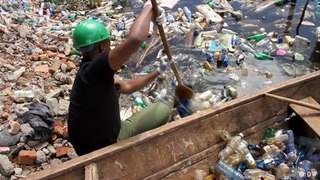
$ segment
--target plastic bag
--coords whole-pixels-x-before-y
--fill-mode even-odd
[[[36,140],[42,142],[49,140],[53,130],[54,119],[53,118],[49,108],[46,104],[42,103],[32,103],[26,106],[29,110],[23,117],[19,119],[19,123],[21,124],[25,123],[29,123],[30,125],[34,130],[34,134],[31,134],[30,139],[31,140]]]

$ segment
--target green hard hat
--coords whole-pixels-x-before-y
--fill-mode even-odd
[[[84,47],[89,46],[94,44],[111,38],[111,36],[109,32],[103,24],[95,20],[91,19],[87,19],[78,24],[73,33],[73,45],[76,49],[80,49]]]

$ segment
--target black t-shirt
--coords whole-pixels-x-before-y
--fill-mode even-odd
[[[108,54],[106,52],[93,60],[84,59],[75,79],[70,97],[69,115],[68,120],[69,140],[73,145],[78,155],[82,155],[114,143],[117,142],[117,138],[120,128],[120,119],[119,106],[114,81],[114,72],[110,67],[108,61]]]

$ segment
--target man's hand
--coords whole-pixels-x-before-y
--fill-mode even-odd
[[[162,7],[158,6],[159,14],[159,16],[155,18],[155,21],[157,25],[161,25],[165,23],[166,22],[166,18],[165,11]],[[152,5],[150,0],[149,0],[145,3],[144,7],[148,5]]]

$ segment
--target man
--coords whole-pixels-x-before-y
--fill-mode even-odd
[[[143,110],[143,112],[136,115],[130,119],[122,122],[120,120],[119,106],[116,91],[123,93],[129,94],[140,89],[151,82],[162,72],[166,69],[167,65],[162,62],[158,69],[140,78],[129,80],[114,79],[114,72],[119,69],[130,57],[134,53],[139,49],[141,43],[147,38],[150,23],[153,18],[158,23],[162,23],[166,20],[164,10],[160,7],[160,16],[155,18],[150,4],[146,4],[138,18],[134,22],[127,38],[120,44],[112,50],[110,48],[110,34],[106,29],[104,25],[94,20],[86,20],[80,23],[75,29],[73,35],[74,47],[82,52],[83,58],[73,86],[70,98],[69,115],[68,119],[69,139],[73,145],[78,155],[82,155],[117,142],[117,138],[121,140],[166,123],[170,114],[170,108],[162,103],[158,103],[151,105]]]

